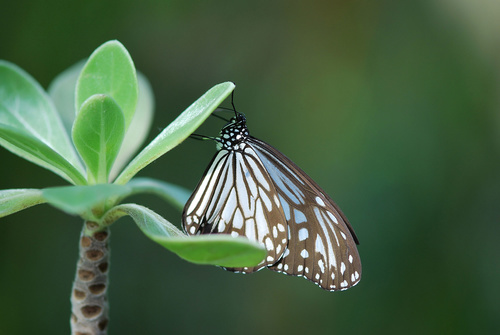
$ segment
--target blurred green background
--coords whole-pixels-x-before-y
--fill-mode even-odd
[[[359,250],[363,265],[363,279],[357,287],[342,293],[328,293],[301,278],[289,277],[265,270],[251,275],[236,275],[214,267],[190,265],[147,239],[127,217],[112,226],[110,282],[110,334],[492,334],[500,331],[500,173],[500,60],[500,2],[484,0],[402,1],[156,1],[94,1],[76,2],[51,0],[3,2],[0,14],[0,58],[14,62],[36,78],[45,88],[59,72],[86,57],[106,40],[119,39],[129,51],[138,69],[149,78],[156,96],[156,112],[150,140],[201,94],[217,83],[230,80],[236,83],[235,102],[239,111],[246,114],[251,133],[278,148],[298,164],[330,194],[348,216],[360,240]],[[81,222],[44,204],[0,220],[0,334],[69,334],[70,292],[75,268]],[[188,140],[140,173],[193,189],[216,149],[213,143]],[[0,148],[0,189],[65,185],[62,179]],[[180,222],[180,213],[156,198],[146,196],[129,199],[153,209],[173,222]],[[199,132],[216,136],[223,123],[211,117]]]

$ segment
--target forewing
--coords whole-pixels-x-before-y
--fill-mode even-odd
[[[203,223],[201,219],[206,213],[212,197],[218,184],[222,185],[223,181],[220,177],[223,177],[222,172],[225,168],[227,171],[227,161],[228,155],[226,151],[219,151],[213,158],[203,175],[202,178],[186,203],[183,210],[182,219],[183,228],[186,233],[190,235],[195,235],[200,233],[200,228]]]
[[[265,260],[253,268],[225,268],[230,271],[249,273],[274,264],[282,257],[287,245],[287,224],[274,185],[259,158],[249,145],[245,150],[237,151],[220,150],[214,158],[199,184],[185,206],[183,216],[183,227],[189,235],[219,233],[230,234],[234,236],[243,236],[260,243],[266,248],[268,253]]]
[[[268,144],[252,137],[249,142],[261,160],[275,185],[290,231],[288,247],[280,260],[269,269],[279,272],[307,278],[326,290],[344,290],[353,286],[359,282],[361,275],[361,264],[358,252],[356,247],[357,239],[352,228],[346,218],[330,197],[309,177],[288,158]]]

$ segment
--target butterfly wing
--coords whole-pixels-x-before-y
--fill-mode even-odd
[[[256,153],[252,150],[251,146],[245,145],[242,150],[234,151],[221,150],[215,155],[200,182],[184,207],[183,218],[183,225],[185,232],[191,235],[217,233],[231,234],[233,236],[245,236],[251,240],[257,241],[267,248],[267,258],[254,268],[225,268],[230,271],[249,273],[274,264],[281,258],[287,246],[288,237],[287,224],[274,185]],[[273,222],[272,226],[267,223]]]
[[[288,223],[289,235],[288,247],[280,260],[269,268],[275,271],[307,278],[326,290],[344,290],[353,286],[359,282],[361,275],[361,262],[356,246],[358,240],[349,222],[335,203],[318,185],[287,157],[263,141],[251,137],[247,140],[261,160],[273,183],[278,194],[285,217]]]

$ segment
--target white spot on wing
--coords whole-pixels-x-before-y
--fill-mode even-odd
[[[234,228],[240,229],[242,228],[244,223],[244,219],[242,214],[239,208],[238,208],[235,213],[232,222],[232,224]]]
[[[256,241],[255,222],[255,221],[252,217],[251,219],[247,219],[245,225],[245,235],[247,238],[251,240]]]
[[[266,238],[265,243],[266,249],[269,251],[273,250],[274,248],[273,242],[272,242],[271,238],[267,237],[269,238]]]
[[[303,249],[300,254],[302,258],[308,258],[309,256],[309,254],[307,250],[305,249]]]
[[[308,238],[309,235],[308,232],[307,228],[301,228],[298,233],[299,241],[303,241]]]
[[[315,199],[318,204],[323,207],[325,206],[325,204],[323,200],[319,197],[317,196]]]
[[[279,200],[277,196],[275,195],[277,194],[274,194],[274,198],[273,196],[276,205],[279,209],[281,205]]]
[[[334,214],[329,211],[326,211],[326,212],[332,221],[336,223],[337,225],[338,223],[337,219]]]
[[[296,209],[294,209],[295,222],[298,224],[302,223],[307,221],[306,216],[300,211]]]
[[[273,237],[276,238],[277,238],[278,234],[278,231],[276,226],[273,226]]]
[[[281,244],[278,244],[275,250],[276,254],[279,255],[280,255],[282,246]]]
[[[318,262],[318,266],[319,266],[322,273],[326,272],[325,271],[325,267],[324,263],[322,259],[319,259]]]

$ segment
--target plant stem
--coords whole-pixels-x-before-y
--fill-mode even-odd
[[[70,322],[73,335],[105,335],[107,332],[108,320],[108,304],[107,299],[109,256],[108,242],[109,238],[109,229],[100,227],[94,222],[86,221],[82,230],[79,246],[79,259],[77,265],[77,269],[71,295],[72,313]]]

